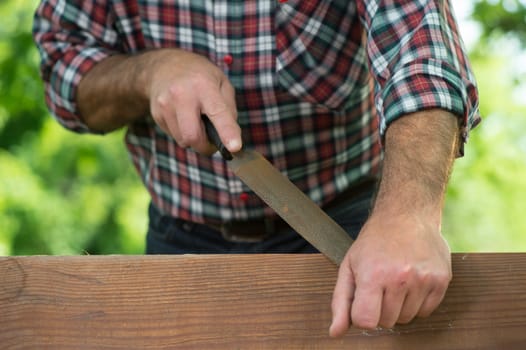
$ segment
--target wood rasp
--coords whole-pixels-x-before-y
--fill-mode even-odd
[[[351,237],[329,216],[323,210],[257,151],[249,149],[244,149],[233,154],[228,151],[221,141],[218,134],[213,125],[206,116],[202,116],[208,137],[217,148],[233,172],[270,207],[299,234],[333,262],[339,265],[353,241]]]

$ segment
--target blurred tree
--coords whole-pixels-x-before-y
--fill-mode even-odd
[[[495,0],[491,1],[477,0],[475,2],[472,18],[482,25],[482,41],[505,35],[510,35],[520,40],[526,46],[526,2],[523,0]]]
[[[123,131],[104,136],[78,135],[62,129],[49,115],[44,104],[43,92],[38,72],[38,55],[31,38],[32,14],[39,0],[2,0],[0,4],[0,140],[0,254],[75,254],[142,253],[148,197],[132,167],[122,143]],[[473,66],[479,82],[483,123],[472,134],[466,149],[466,156],[456,162],[446,202],[443,231],[455,251],[505,250],[526,250],[526,219],[522,195],[526,192],[526,127],[524,95],[526,91],[526,72],[521,63],[526,56],[522,50],[526,42],[526,5],[524,0],[473,0],[473,17],[481,29],[481,38],[471,54]]]
[[[42,90],[38,77],[38,72],[34,69],[37,58],[31,34],[27,31],[28,19],[28,12],[14,6],[8,2],[4,2],[0,11],[4,14],[11,9],[15,11],[15,15],[2,17],[8,19],[0,24],[0,71],[2,75],[0,82],[0,104],[1,108],[0,127],[0,148],[10,148],[17,144],[25,135],[37,135],[44,123],[45,107],[41,102]]]
[[[524,50],[526,43],[526,5],[525,1],[509,0],[497,0],[489,1],[475,0],[471,17],[479,26],[481,35],[479,41],[473,48],[470,56],[478,83],[480,95],[480,108],[483,120],[480,126],[472,132],[470,140],[466,148],[466,156],[456,162],[446,201],[443,230],[454,251],[526,251],[526,224],[524,194],[526,190],[526,120],[526,104],[523,96],[526,91],[526,71],[523,64],[526,54]]]
[[[23,2],[4,0],[0,5],[0,15],[3,19],[0,23],[0,254],[17,254],[142,253],[146,221],[147,196],[134,172],[122,143],[123,131],[108,136],[77,135],[63,129],[50,117],[44,103],[43,90],[38,71],[39,58],[31,36],[31,20],[37,1]]]

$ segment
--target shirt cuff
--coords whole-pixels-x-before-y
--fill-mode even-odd
[[[480,120],[478,108],[478,94],[474,80],[463,79],[455,68],[442,61],[430,59],[425,59],[405,65],[394,73],[383,88],[382,93],[377,95],[376,105],[380,116],[380,132],[383,138],[388,125],[395,120],[403,115],[429,109],[437,108],[447,110],[461,119],[461,134],[462,142],[459,155],[463,155],[463,144],[467,141],[470,130],[477,125]]]
[[[91,48],[73,49],[67,51],[61,60],[57,61],[53,68],[45,86],[46,92],[46,101],[52,113],[61,125],[70,130],[80,133],[100,133],[89,128],[83,121],[80,115],[76,101],[78,86],[82,77],[86,74],[99,62],[112,54],[105,49]]]

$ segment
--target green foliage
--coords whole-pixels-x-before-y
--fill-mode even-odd
[[[523,2],[511,0],[507,1],[476,1],[472,17],[478,21],[482,31],[481,39],[470,56],[479,86],[481,113],[484,121],[472,133],[466,148],[466,156],[462,159],[457,160],[450,184],[445,209],[443,230],[454,251],[526,251],[526,245],[526,209],[524,195],[526,191],[526,121],[526,104],[523,96],[526,89],[526,72],[521,61],[525,54],[523,45],[526,44],[526,7]]]
[[[474,7],[473,18],[482,25],[483,31],[483,38],[486,40],[496,37],[506,35],[510,35],[518,39],[524,44],[526,44],[526,3],[522,0],[497,0],[491,1],[477,0]]]
[[[31,24],[32,14],[37,2],[33,0],[31,5],[10,0],[0,3],[0,14],[5,21],[0,22],[0,254],[77,254],[142,253],[144,236],[146,229],[146,212],[148,197],[132,167],[122,142],[123,131],[105,136],[82,135],[74,134],[61,128],[49,115],[44,103],[43,90],[38,71],[39,58],[31,36]]]
[[[41,127],[44,120],[45,107],[41,102],[43,93],[36,68],[38,60],[29,29],[30,23],[30,14],[27,8],[16,5],[14,1],[3,2],[0,8],[0,13],[4,19],[0,24],[0,130],[1,134],[0,147],[7,148],[15,144],[25,136],[37,132]],[[10,11],[15,12],[10,16],[4,15]]]
[[[123,145],[123,131],[104,136],[78,135],[62,129],[49,115],[46,109],[37,67],[39,58],[31,37],[32,15],[38,1],[2,0],[0,4],[0,140],[0,255],[14,254],[80,254],[143,253],[148,197],[132,167]],[[511,0],[474,1],[473,18],[480,23],[482,36],[471,55],[473,65],[479,84],[483,122],[472,134],[466,149],[466,156],[456,162],[448,192],[444,214],[443,230],[454,251],[514,251],[526,249],[526,219],[523,195],[526,191],[526,118],[526,106],[521,95],[526,91],[526,72],[515,58],[524,53],[520,47],[526,43],[525,1]]]
[[[516,87],[507,56],[486,55],[486,57],[473,60],[474,66],[480,87],[481,111],[484,117],[483,123],[472,132],[465,158],[457,160],[449,188],[444,219],[444,232],[453,249],[459,251],[524,251],[526,247],[526,223],[524,197],[526,190],[526,137],[523,132],[526,128],[526,103],[514,101],[512,92]],[[495,80],[495,76],[502,77]]]

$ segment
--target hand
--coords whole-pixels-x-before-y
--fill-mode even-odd
[[[200,115],[206,114],[216,129],[223,143],[230,152],[237,152],[241,147],[241,131],[236,121],[237,115],[234,89],[222,71],[206,58],[183,50],[173,49],[151,51],[149,74],[148,87],[151,113],[153,118],[163,131],[172,136],[181,147],[189,147],[202,154],[211,154],[217,150],[209,143]]]
[[[342,336],[348,329],[351,323],[358,328],[371,329],[378,327],[392,328],[396,323],[408,324],[415,316],[426,317],[439,305],[443,298],[452,276],[450,251],[446,241],[441,237],[439,225],[434,224],[435,220],[426,220],[421,216],[395,215],[391,216],[375,213],[365,224],[358,238],[348,251],[340,267],[332,303],[333,320],[330,330],[330,336]]]

